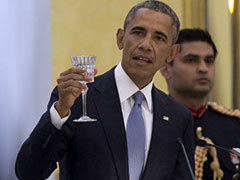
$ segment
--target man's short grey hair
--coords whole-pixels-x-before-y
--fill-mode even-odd
[[[173,37],[174,42],[172,43],[175,43],[178,37],[180,27],[180,23],[178,18],[176,14],[173,10],[172,8],[171,8],[166,4],[160,1],[154,0],[146,0],[148,1],[144,1],[134,6],[129,12],[125,19],[124,24],[124,31],[126,30],[127,26],[129,23],[134,17],[137,11],[142,8],[146,8],[159,12],[163,13],[171,17],[173,21]]]

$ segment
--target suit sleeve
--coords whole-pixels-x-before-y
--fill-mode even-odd
[[[59,130],[55,128],[51,121],[50,116],[50,108],[54,102],[58,100],[57,89],[56,87],[53,91],[49,102],[47,111],[43,114],[40,120],[28,138],[24,143],[21,148],[19,152],[16,160],[15,169],[17,177],[21,180],[40,180],[45,179],[49,177],[56,167],[56,162],[63,156],[67,146],[67,138],[63,138],[65,133],[63,130]],[[69,129],[69,133],[73,131]]]
[[[186,150],[189,161],[190,162],[193,173],[193,174],[195,173],[194,156],[194,127],[193,122],[192,115],[189,111],[188,115],[188,119],[187,117],[186,124],[184,133],[182,137],[184,146]],[[172,179],[175,180],[192,180],[192,176],[191,176],[189,168],[187,164],[186,159],[184,155],[183,151],[179,144],[178,156],[175,168],[174,174]]]

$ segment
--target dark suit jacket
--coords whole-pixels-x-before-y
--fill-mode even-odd
[[[28,139],[24,143],[18,155],[16,163],[16,175],[22,180],[46,179],[56,167],[56,162],[60,160],[60,180],[128,180],[128,160],[126,135],[118,93],[114,77],[114,69],[100,76],[95,78],[95,83],[89,84],[88,96],[87,103],[89,116],[99,120],[95,122],[77,123],[71,120],[78,118],[82,115],[81,97],[77,99],[71,109],[71,115],[61,130],[57,130],[51,123],[49,110],[53,103],[58,100],[58,96],[57,87],[53,90],[50,101],[48,105],[48,109],[43,115]],[[184,141],[192,167],[194,166],[194,136],[192,116],[188,110],[154,87],[152,88],[153,105],[153,125],[151,142],[146,165],[142,177],[143,180],[157,180],[180,179],[184,180],[191,179],[189,171],[180,146],[176,142],[177,137],[181,137]],[[163,116],[169,117],[169,120],[164,120]]]

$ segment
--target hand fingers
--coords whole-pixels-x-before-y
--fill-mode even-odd
[[[59,78],[57,79],[59,95],[59,106],[60,104],[62,108],[63,107],[68,110],[72,105],[77,97],[79,97],[79,96],[83,90],[87,89],[87,85],[85,83],[81,83],[81,81],[85,81],[88,82],[92,80],[92,78],[90,75],[86,75],[86,68],[72,67],[60,74]],[[97,69],[94,69],[94,74],[98,73],[97,72]]]
[[[82,89],[86,89],[87,87],[87,85],[83,83],[81,83],[78,81],[77,81],[70,79],[71,80],[63,81],[57,85],[62,89],[64,89],[70,87],[76,88],[82,90]]]
[[[69,69],[60,74],[60,76],[57,80],[58,85],[59,84],[62,82],[64,82],[70,80],[80,81],[84,81],[88,82],[92,80],[93,79],[89,76],[85,76],[86,70],[86,68],[83,68],[73,67]]]
[[[85,71],[86,73],[86,68],[82,67],[84,68],[78,67],[71,67],[71,68],[61,73],[60,76],[63,76],[71,73],[84,75]],[[98,71],[97,68],[94,68],[94,75],[96,75]]]
[[[60,76],[65,76],[65,75],[73,73],[78,74],[82,74],[86,72],[86,68],[74,67],[72,67],[67,70],[61,73]]]
[[[57,79],[57,83],[59,84],[63,82],[66,82],[71,80],[76,82],[79,83],[82,81],[84,81],[88,82],[92,80],[92,77],[88,76],[81,75],[77,74],[67,74],[69,75],[61,76]]]

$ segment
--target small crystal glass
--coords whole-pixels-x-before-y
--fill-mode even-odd
[[[92,78],[92,81],[90,82],[94,82],[94,65],[96,60],[96,56],[84,55],[80,55],[82,56],[71,56],[72,64],[75,67],[86,68],[86,71],[84,75]],[[87,103],[86,105],[87,94],[88,88],[83,90],[82,91],[82,95],[83,111],[83,115],[78,119],[72,120],[75,122],[92,122],[97,121],[97,119],[89,118],[91,117],[87,116]],[[86,84],[89,82],[84,81],[80,81],[80,83]]]

